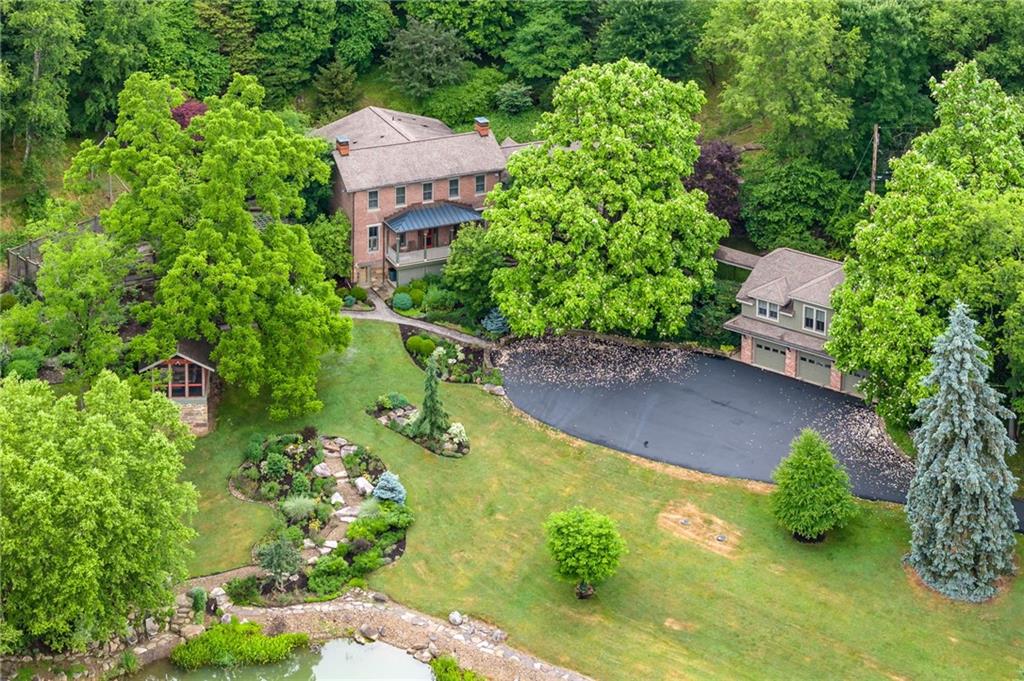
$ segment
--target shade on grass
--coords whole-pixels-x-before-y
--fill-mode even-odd
[[[977,606],[951,604],[910,585],[901,565],[910,538],[900,507],[862,502],[862,514],[819,546],[799,544],[773,521],[767,497],[739,481],[710,482],[673,476],[601,447],[580,442],[524,421],[502,402],[472,385],[442,384],[442,399],[453,420],[462,421],[473,440],[473,455],[460,459],[437,457],[377,423],[363,411],[382,392],[401,391],[417,403],[422,397],[423,374],[403,350],[397,327],[375,322],[356,322],[352,347],[342,356],[325,358],[319,388],[325,411],[308,419],[272,425],[256,403],[230,391],[218,411],[218,432],[200,441],[188,464],[212,460],[204,470],[220,480],[208,482],[200,469],[189,469],[202,493],[196,573],[239,565],[270,522],[262,507],[233,500],[224,487],[231,460],[237,465],[250,433],[294,430],[307,423],[373,448],[401,478],[418,513],[401,560],[372,574],[371,585],[403,603],[442,617],[454,609],[487,619],[510,632],[510,643],[599,679],[712,678],[843,679],[912,678],[1013,678],[1024,661],[1020,624],[1024,619],[1024,580],[993,603]],[[612,516],[630,549],[616,574],[590,601],[579,601],[558,577],[544,546],[543,522],[550,513],[580,504]],[[718,555],[658,528],[657,516],[667,503],[683,499],[739,529],[731,556]]]

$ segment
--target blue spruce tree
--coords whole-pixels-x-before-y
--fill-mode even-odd
[[[1017,521],[1010,497],[1017,484],[1004,459],[1015,451],[1002,420],[1012,415],[1001,403],[1003,397],[985,382],[989,374],[988,357],[965,304],[957,303],[951,312],[949,327],[933,344],[932,371],[923,383],[935,392],[919,402],[915,417],[922,425],[913,435],[918,454],[916,474],[911,484],[906,510],[912,533],[909,563],[928,586],[951,598],[974,602],[989,599],[996,593],[994,582],[1000,576],[1014,572],[1015,532]]]

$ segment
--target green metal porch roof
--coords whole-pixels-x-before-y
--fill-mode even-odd
[[[448,202],[439,202],[411,207],[395,216],[386,219],[384,223],[389,229],[398,234],[413,231],[460,224],[468,222],[478,222],[482,219],[479,213],[467,206]]]

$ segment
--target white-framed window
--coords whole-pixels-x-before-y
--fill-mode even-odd
[[[476,175],[474,179],[475,183],[475,195],[481,195],[485,193],[485,175]]]
[[[375,252],[379,250],[379,245],[380,225],[377,224],[367,226],[367,236],[368,234],[367,249],[368,252]]]
[[[433,182],[427,182],[422,184],[422,199],[424,203],[433,201]]]
[[[368,210],[377,210],[379,207],[379,190],[370,190],[367,196],[368,206]]]
[[[406,186],[395,186],[395,201],[396,207],[402,207],[406,205]]]
[[[779,305],[777,304],[762,300],[756,300],[756,315],[759,317],[777,321],[779,317]]]
[[[460,188],[460,182],[459,178],[452,178],[448,180],[448,195],[449,199],[455,199],[459,198]]]
[[[826,310],[808,305],[804,305],[803,322],[803,329],[814,333],[824,335],[827,327],[827,314]]]

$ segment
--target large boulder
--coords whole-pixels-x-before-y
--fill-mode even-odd
[[[344,504],[344,497],[338,492],[332,494],[330,501],[331,505]]]
[[[361,476],[355,479],[354,483],[357,490],[362,496],[368,496],[373,493],[374,487],[367,478]]]
[[[313,466],[312,472],[316,477],[325,478],[333,476],[327,463],[326,462],[322,462]]]
[[[200,624],[190,624],[182,627],[181,630],[181,636],[187,641],[192,639],[203,633],[205,631],[205,627]]]
[[[454,611],[449,614],[448,619],[452,625],[459,626],[463,623],[464,619],[462,615],[458,611]]]

